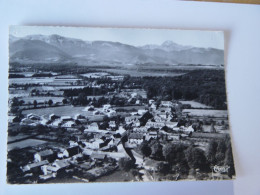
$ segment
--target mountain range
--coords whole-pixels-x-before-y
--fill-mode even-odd
[[[179,65],[193,64],[208,65],[219,65],[224,64],[224,52],[225,51],[213,48],[200,48],[196,47],[179,45],[171,41],[166,41],[160,45],[145,45],[139,47],[118,42],[104,41],[84,41],[80,39],[70,38],[57,35],[31,35],[24,37],[17,37],[10,35],[9,38],[9,58],[10,62],[31,63],[64,63],[75,62],[84,65],[117,65],[122,66],[144,64],[156,64]]]

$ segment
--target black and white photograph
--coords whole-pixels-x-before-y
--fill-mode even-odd
[[[225,77],[224,46],[224,33],[220,31],[212,31],[136,28],[68,27],[42,26],[9,26],[9,98],[8,102],[7,183],[12,184],[113,182],[129,182],[221,180],[235,179],[235,169],[232,151]]]

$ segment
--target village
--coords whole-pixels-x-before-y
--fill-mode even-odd
[[[80,73],[65,74],[61,72],[46,72],[28,67],[24,68],[10,68],[9,80],[10,106],[8,120],[9,124],[8,133],[8,180],[13,183],[39,183],[63,181],[91,182],[118,181],[154,181],[187,179],[194,180],[203,178],[208,179],[229,179],[228,173],[213,173],[209,166],[218,165],[226,165],[227,154],[224,150],[222,157],[216,158],[215,163],[193,165],[188,162],[184,165],[179,162],[173,162],[171,146],[176,145],[181,146],[181,153],[185,154],[185,159],[189,159],[188,148],[199,150],[207,159],[210,145],[229,139],[229,130],[227,110],[218,110],[195,101],[152,99],[148,97],[147,92],[139,83],[127,80],[130,76],[113,74],[105,72],[91,71]],[[210,169],[201,170],[200,166],[206,166]],[[186,171],[176,171],[176,167],[181,170],[185,167]],[[121,172],[121,177],[115,176]]]

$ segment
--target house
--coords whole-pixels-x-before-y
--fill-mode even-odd
[[[142,115],[146,113],[147,111],[148,110],[140,109],[138,111],[139,116],[140,115]]]
[[[63,116],[59,119],[62,119],[60,120],[64,122],[74,120],[69,116]]]
[[[98,153],[92,153],[90,156],[91,159],[93,160],[100,161],[104,162],[107,158],[107,155],[106,154]]]
[[[20,125],[24,125],[37,126],[38,122],[36,122],[30,119],[26,118],[25,118],[21,120]]]
[[[36,120],[37,121],[41,119],[40,116],[36,115],[37,114],[29,113],[31,114],[27,114],[27,119],[34,120],[35,121]]]
[[[140,116],[128,116],[130,117],[125,117],[125,121],[127,125],[128,123],[128,125],[132,123],[136,124],[136,126],[140,126],[140,121],[139,120]]]
[[[50,167],[52,171],[56,171],[57,172],[59,170],[69,167],[70,165],[69,161],[67,159],[63,159],[61,160],[57,160],[53,162],[52,167]]]
[[[84,142],[84,143],[86,147],[86,148],[97,149],[101,148],[103,143],[105,142],[101,139],[96,139],[95,141],[91,142]]]
[[[158,135],[158,132],[156,131],[150,131],[148,134],[149,138],[153,138],[156,139]]]
[[[83,110],[86,111],[94,111],[94,106],[88,106]]]
[[[109,121],[109,127],[114,128],[116,127],[116,125],[115,121]]]
[[[99,129],[99,127],[97,123],[92,123],[86,127],[88,128],[86,129],[91,130],[98,131]]]
[[[167,128],[172,128],[172,129],[176,127],[177,127],[178,122],[177,124],[177,122],[173,122],[167,121],[166,123],[165,121],[165,126],[169,127]]]
[[[22,167],[21,168],[23,172],[29,171],[33,171],[32,170],[34,171],[40,169],[40,167],[49,163],[48,160],[44,160],[42,161],[41,161],[25,165],[26,166]]]
[[[168,107],[172,107],[173,105],[174,104],[170,101],[161,101],[161,106]]]
[[[78,143],[74,141],[70,140],[69,143],[70,147],[73,147],[78,146]]]
[[[139,133],[131,133],[128,138],[128,142],[131,144],[141,144],[143,141],[143,134]]]
[[[20,121],[18,117],[16,116],[10,116],[9,114],[8,119],[8,121],[9,123],[18,122]]]
[[[106,111],[108,112],[104,113],[109,117],[116,116],[116,111],[112,109],[110,109]]]
[[[54,120],[59,118],[61,117],[54,114],[50,114],[49,116],[49,120]]]
[[[116,135],[118,133],[122,136],[124,133],[125,135],[126,130],[121,126],[118,127],[120,128],[116,131]]]
[[[154,122],[150,120],[146,123],[145,127],[149,128],[147,129],[152,128],[161,128],[166,125],[165,124],[164,122]]]
[[[34,160],[35,162],[39,162],[44,160],[48,160],[53,157],[54,153],[51,149],[47,149],[49,150],[45,150],[35,153],[34,156]]]
[[[86,119],[86,117],[80,114],[76,114],[74,117],[75,120],[84,119]]]
[[[58,120],[54,120],[51,124],[51,126],[55,127],[59,127],[62,123],[62,122],[59,118]]]
[[[152,99],[150,99],[149,102],[150,105],[154,103],[156,101]]]
[[[77,126],[76,125],[74,121],[68,121],[61,125],[61,127],[69,128]]]
[[[63,151],[62,153],[58,154],[59,155],[57,156],[61,158],[68,157],[66,158],[71,157],[75,155],[80,153],[81,152],[81,148],[78,146],[73,146],[75,147],[71,147],[64,150]]]
[[[103,106],[103,111],[106,111],[111,108],[111,105],[110,104],[106,104],[104,105]]]
[[[194,132],[194,130],[191,124],[187,129],[184,130],[189,133],[191,132]]]
[[[145,127],[134,127],[133,130],[134,132],[139,133],[146,133],[148,129],[148,128],[144,126]]]

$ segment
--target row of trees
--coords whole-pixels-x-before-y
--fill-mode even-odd
[[[202,149],[193,146],[189,146],[182,144],[178,143],[178,144],[169,143],[163,146],[159,141],[155,140],[149,143],[145,141],[140,145],[140,149],[144,157],[149,157],[158,160],[162,161],[166,161],[168,163],[161,163],[158,168],[159,171],[164,174],[168,173],[170,169],[173,172],[181,174],[188,174],[190,169],[195,170],[197,169],[203,172],[210,172],[212,166],[216,165],[225,166],[229,166],[228,174],[231,178],[235,173],[232,152],[231,145],[229,139],[216,141],[212,140],[210,141],[207,148],[205,153]]]

